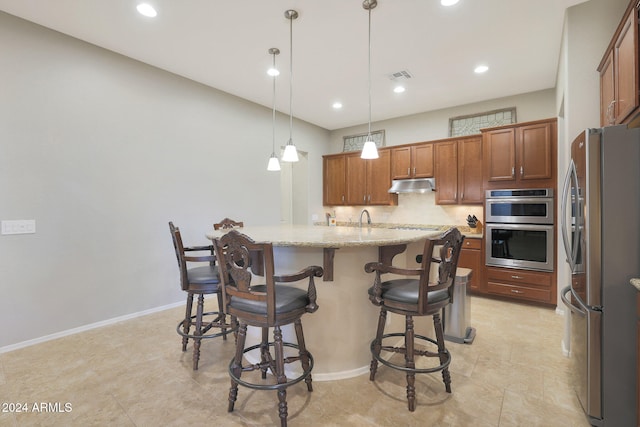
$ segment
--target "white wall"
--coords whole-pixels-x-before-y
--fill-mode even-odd
[[[204,234],[213,223],[227,216],[253,224],[274,224],[280,221],[280,174],[265,171],[271,148],[271,109],[262,107],[0,12],[0,219],[36,219],[37,234],[0,236],[0,324],[6,325],[0,337],[0,348],[81,326],[185,300],[179,288],[177,267],[167,224],[171,220],[182,229],[187,244],[206,244]],[[321,210],[321,155],[327,151],[329,131],[296,120],[294,138],[297,145],[308,154],[308,190],[309,210]],[[288,136],[288,118],[279,116],[277,134],[284,144]]]

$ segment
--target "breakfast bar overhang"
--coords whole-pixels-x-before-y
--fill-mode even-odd
[[[307,347],[314,357],[315,363],[313,374],[314,380],[331,380],[356,376],[368,371],[371,358],[369,346],[374,336],[379,309],[369,302],[367,291],[373,282],[373,277],[364,271],[365,263],[377,260],[389,260],[395,256],[396,265],[406,265],[411,254],[407,254],[406,247],[415,242],[421,251],[421,245],[427,238],[438,235],[442,231],[426,230],[413,230],[377,227],[277,225],[273,226],[248,226],[238,230],[258,242],[272,242],[274,249],[276,274],[294,273],[309,265],[322,265],[326,275],[329,271],[329,279],[317,284],[319,310],[303,319]],[[219,230],[206,233],[207,238],[212,239],[222,236],[227,230]],[[286,340],[295,340],[293,331],[282,328]],[[260,335],[259,331],[252,331],[258,341]],[[388,321],[394,322],[391,315]]]

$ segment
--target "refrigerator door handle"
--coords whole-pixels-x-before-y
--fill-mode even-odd
[[[574,244],[572,248],[569,241],[566,217],[567,219],[567,208],[569,200],[569,194],[571,191],[571,181],[576,177],[575,183],[577,180],[575,165],[572,158],[565,178],[562,199],[562,204],[561,227],[563,240],[563,244],[569,265],[572,271],[574,272],[577,252],[577,246],[574,241]],[[575,241],[578,233],[578,228],[576,228],[576,232],[574,236]],[[577,192],[577,185],[576,190]]]
[[[586,315],[586,311],[582,310],[571,303],[569,299],[567,298],[566,294],[572,292],[571,286],[566,286],[568,287],[563,288],[561,292],[561,299],[565,306],[575,313],[583,315]]]

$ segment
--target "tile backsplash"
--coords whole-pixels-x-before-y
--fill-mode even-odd
[[[336,213],[337,222],[358,222],[361,211],[366,208],[369,212],[373,223],[418,224],[443,225],[466,225],[466,219],[468,215],[475,215],[480,221],[484,223],[482,215],[483,209],[481,205],[435,205],[435,192],[421,194],[398,194],[398,206],[347,206],[325,207],[327,212]],[[319,217],[324,218],[324,213]]]

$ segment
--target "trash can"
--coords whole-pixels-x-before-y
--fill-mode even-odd
[[[471,344],[475,338],[476,330],[470,326],[470,297],[467,286],[472,273],[471,269],[459,267],[456,271],[456,277],[453,286],[453,302],[444,308],[444,339],[458,343]]]

